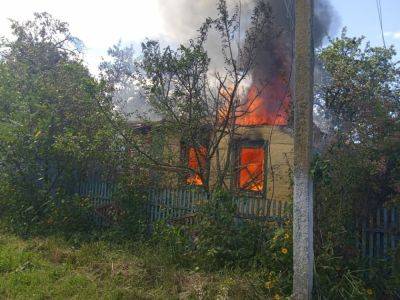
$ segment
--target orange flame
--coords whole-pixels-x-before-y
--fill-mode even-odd
[[[290,104],[290,99],[288,86],[283,78],[277,77],[269,84],[263,87],[253,84],[249,90],[247,98],[247,102],[243,105],[242,113],[237,117],[237,124],[242,126],[265,125],[287,125],[288,111]]]
[[[200,170],[200,165],[203,170],[206,164],[206,154],[207,150],[204,146],[200,146],[199,148],[190,147],[188,151],[188,167],[197,172],[198,173],[190,175],[187,179],[187,183],[193,185],[203,185],[203,182],[199,174]]]
[[[264,150],[262,147],[256,148],[250,147],[244,148],[241,148],[240,155],[240,163],[241,169],[239,173],[239,188],[255,191],[262,191],[264,186]]]

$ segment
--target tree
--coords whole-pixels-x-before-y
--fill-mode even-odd
[[[92,77],[87,69],[82,63],[80,49],[82,45],[79,40],[72,36],[66,23],[53,19],[48,13],[36,13],[33,20],[21,23],[11,20],[13,39],[3,39],[1,44],[0,67],[0,161],[2,185],[2,203],[19,215],[14,221],[28,222],[47,219],[50,211],[56,206],[60,206],[60,202],[66,194],[74,194],[78,174],[94,162],[110,161],[107,157],[112,149],[118,149],[118,138],[104,117],[102,110],[112,110],[111,103],[104,93],[102,84]]]
[[[373,209],[375,205],[391,200],[398,194],[398,153],[400,142],[398,134],[400,122],[400,69],[394,60],[396,53],[393,47],[389,48],[372,47],[367,43],[362,50],[363,38],[347,38],[345,30],[340,38],[333,40],[330,45],[321,51],[319,56],[328,75],[323,85],[319,88],[318,97],[323,100],[324,113],[330,118],[331,135],[335,141],[329,151],[334,151],[338,158],[332,160],[339,163],[339,158],[345,159],[351,153],[352,164],[354,168],[358,165],[361,169],[350,175],[348,182],[342,187],[350,199],[359,199],[364,198],[361,202],[372,201],[369,207]],[[343,165],[344,171],[352,169]],[[342,172],[341,180],[345,179]],[[343,155],[336,151],[340,151]]]
[[[313,171],[316,185],[315,218],[315,233],[317,276],[320,284],[327,284],[331,286],[336,275],[353,277],[352,282],[363,282],[356,278],[354,270],[361,268],[358,250],[358,221],[366,220],[371,214],[376,216],[376,209],[382,206],[398,203],[400,191],[399,157],[400,153],[399,125],[400,93],[400,70],[395,58],[395,48],[372,47],[361,38],[348,37],[344,30],[342,36],[333,40],[327,47],[321,50],[319,54],[326,76],[317,93],[318,106],[326,117],[330,130],[326,135],[329,142],[316,158]],[[347,294],[344,282],[342,287],[331,289],[337,296],[337,290]],[[381,286],[375,290],[390,291],[388,287]],[[385,281],[383,273],[379,273],[381,277],[379,282]],[[325,293],[322,287],[318,292]],[[326,273],[331,268],[332,274]]]
[[[162,121],[156,121],[163,126],[154,126],[154,132],[161,136],[169,135],[171,141],[178,140],[188,151],[196,163],[192,164],[173,156],[164,155],[161,160],[142,150],[143,146],[141,142],[135,142],[135,137],[128,137],[136,154],[144,156],[150,165],[160,169],[182,173],[201,183],[203,188],[212,193],[216,189],[226,187],[226,178],[233,175],[234,171],[230,157],[234,148],[234,141],[241,126],[237,120],[249,112],[251,104],[261,91],[256,92],[253,99],[243,101],[243,95],[247,90],[247,81],[256,63],[258,48],[263,46],[266,40],[265,35],[272,34],[271,8],[263,1],[259,1],[253,12],[250,27],[246,32],[244,41],[239,40],[241,32],[239,10],[237,5],[232,15],[229,14],[225,0],[220,0],[217,7],[219,16],[215,19],[207,19],[200,29],[198,37],[192,40],[186,45],[181,45],[176,49],[169,47],[162,48],[158,41],[149,40],[142,43],[142,57],[136,64],[136,71],[135,75],[124,72],[130,68],[123,67],[122,71],[127,77],[122,76],[124,82],[128,76],[132,83],[137,85],[144,100],[151,108],[152,115],[157,115]],[[209,30],[215,30],[221,37],[221,53],[224,59],[224,69],[213,73],[209,69],[210,59],[205,48]],[[114,72],[120,70],[122,66],[126,66],[126,55],[115,47],[110,54],[117,60],[112,64],[103,64],[106,78],[122,78]],[[140,121],[154,125],[154,120],[143,114]],[[216,179],[210,182],[210,173],[216,174]],[[227,147],[220,147],[223,143]],[[174,143],[171,148],[177,147]]]
[[[348,139],[354,142],[358,141],[363,143],[375,141],[387,133],[384,129],[396,130],[396,123],[399,112],[399,95],[400,90],[399,77],[399,68],[394,61],[395,51],[393,47],[389,48],[371,47],[368,42],[363,50],[362,48],[363,38],[351,38],[346,36],[346,31],[344,30],[341,37],[333,40],[331,44],[320,53],[320,57],[324,69],[329,75],[325,84],[321,87],[319,95],[324,101],[324,105],[333,117],[333,124],[334,130],[346,135]]]

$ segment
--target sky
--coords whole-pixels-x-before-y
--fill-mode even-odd
[[[32,18],[33,12],[47,11],[57,18],[69,23],[72,34],[81,39],[85,45],[84,58],[91,71],[95,74],[102,57],[106,57],[107,49],[120,40],[125,44],[133,43],[137,45],[146,38],[155,38],[170,42],[174,38],[167,29],[170,21],[165,16],[165,2],[170,2],[172,8],[174,1],[203,1],[200,0],[71,0],[9,0],[3,3],[0,12],[0,35],[9,36],[9,18],[21,21]],[[347,26],[349,35],[359,36],[363,35],[374,45],[380,46],[383,44],[377,11],[376,0],[330,0],[337,16],[334,28],[331,33],[332,37],[339,35],[342,27]],[[381,0],[382,8],[384,37],[387,45],[394,45],[400,53],[400,23],[398,15],[400,8],[400,0]],[[194,34],[196,28],[192,28]]]

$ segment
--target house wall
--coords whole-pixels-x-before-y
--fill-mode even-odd
[[[239,129],[236,137],[238,140],[257,141],[262,140],[268,142],[267,169],[266,193],[267,199],[271,199],[286,203],[292,196],[292,184],[291,171],[293,168],[293,153],[294,143],[291,131],[284,126],[271,126],[263,125],[265,126],[244,127]],[[227,138],[221,142],[220,152],[221,156],[220,159],[222,160],[231,159],[226,156],[227,151]],[[216,174],[216,158],[211,163],[211,182],[216,179],[212,177]],[[236,180],[235,175],[231,177],[227,178],[225,184],[228,186],[236,186]]]
[[[293,153],[294,143],[291,130],[284,126],[269,126],[265,125],[263,126],[243,127],[238,129],[236,140],[244,139],[250,141],[258,141],[262,140],[268,142],[267,171],[266,193],[267,199],[271,199],[282,202],[287,202],[292,196],[291,181],[292,183],[291,172],[293,165]],[[172,136],[167,137],[156,137],[156,139],[163,138],[163,151],[164,160],[174,165],[180,164],[181,154],[181,146],[179,136]],[[157,185],[165,187],[169,187],[178,186],[184,183],[184,174],[166,173],[157,177]],[[220,160],[224,161],[228,159],[232,159],[232,157],[227,157],[227,138],[220,143]],[[216,157],[210,162],[210,181],[211,185],[215,182],[217,171]],[[237,178],[233,175],[227,177],[225,183],[227,187],[235,187]]]
[[[268,182],[268,191],[267,195],[268,199],[275,199],[279,201],[286,202],[292,198],[292,174],[293,164],[294,142],[292,134],[280,127],[276,127],[272,132],[271,139],[267,134],[267,138],[269,141],[271,158],[269,163]],[[266,131],[270,132],[272,128],[267,128]]]

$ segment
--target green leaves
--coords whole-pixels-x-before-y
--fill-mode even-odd
[[[72,222],[71,214],[88,219],[85,210],[73,199],[74,189],[79,174],[84,174],[90,164],[106,164],[111,170],[113,165],[120,162],[119,155],[122,146],[115,130],[111,125],[104,112],[119,121],[112,109],[112,105],[104,90],[104,85],[91,76],[79,57],[79,49],[75,48],[76,39],[71,37],[67,24],[54,19],[49,14],[35,14],[34,20],[21,23],[12,21],[12,28],[15,38],[11,41],[4,41],[0,62],[0,184],[5,188],[0,200],[6,209],[11,219],[27,228],[34,221],[44,225],[49,218],[54,221],[56,214],[61,221],[66,217]]]
[[[398,158],[400,154],[400,144],[398,136],[400,120],[400,70],[395,58],[394,48],[372,47],[361,38],[350,38],[344,30],[342,36],[331,41],[330,45],[320,51],[319,56],[326,74],[325,79],[318,88],[317,98],[322,100],[322,105],[331,121],[330,142],[315,159],[312,172],[316,185],[315,220],[316,281],[316,296],[351,298],[386,297],[391,293],[396,293],[396,289],[390,288],[389,284],[392,279],[384,272],[374,267],[369,272],[370,278],[376,270],[379,280],[368,279],[364,277],[366,267],[359,258],[358,247],[358,221],[376,214],[376,208],[398,199],[400,176],[398,165]]]
[[[338,130],[348,135],[349,139],[369,139],[381,136],[384,130],[385,122],[392,120],[394,116],[399,114],[400,108],[400,69],[394,60],[396,52],[393,47],[389,48],[371,47],[367,42],[364,46],[364,38],[351,38],[346,36],[346,31],[344,30],[341,38],[334,39],[329,46],[320,51],[319,56],[326,74],[325,82],[318,88],[319,95],[324,101],[327,109],[333,113]]]

